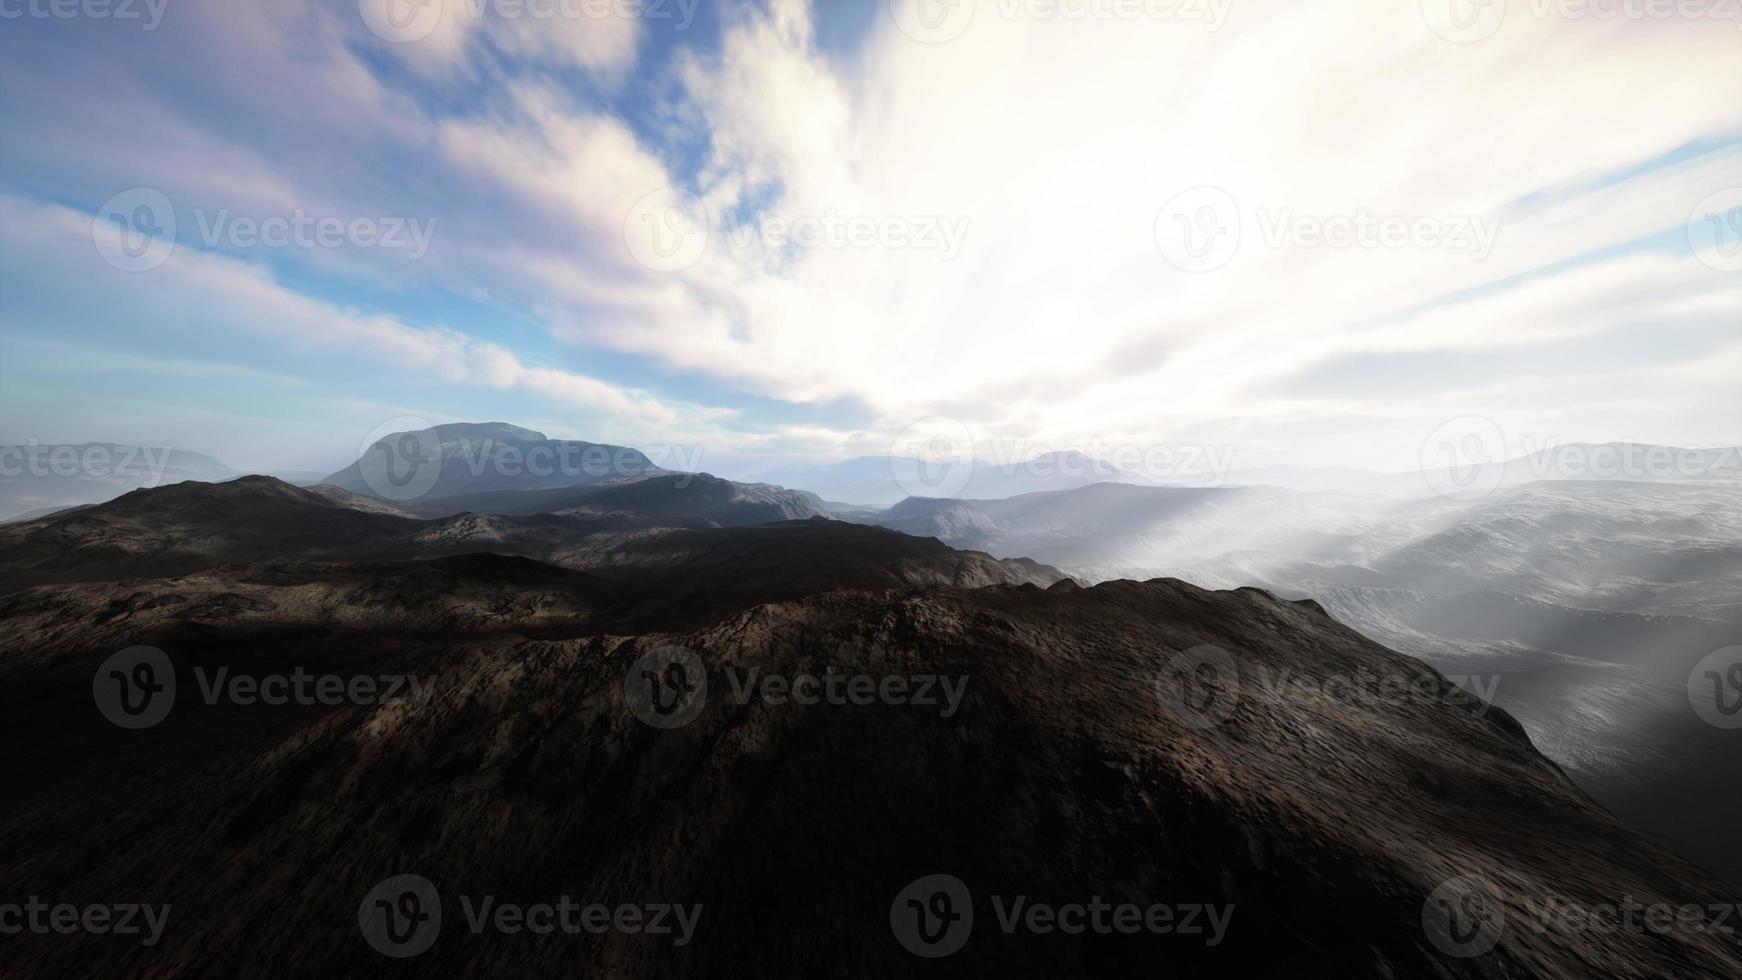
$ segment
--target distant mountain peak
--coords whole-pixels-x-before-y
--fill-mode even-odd
[[[460,422],[440,424],[432,427],[443,441],[453,438],[470,438],[479,439],[496,438],[519,442],[535,442],[548,441],[548,437],[542,432],[505,422]]]

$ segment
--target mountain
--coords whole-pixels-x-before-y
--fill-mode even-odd
[[[520,558],[473,555],[398,564],[271,559],[251,570],[39,587],[0,595],[10,648],[0,667],[0,714],[15,733],[55,731],[13,760],[0,810],[0,874],[20,895],[133,896],[172,908],[160,942],[148,948],[95,934],[8,936],[8,963],[29,975],[427,976],[433,962],[491,975],[581,971],[609,975],[896,975],[959,945],[941,966],[966,975],[1272,975],[1342,977],[1733,976],[1742,966],[1734,941],[1716,932],[1558,929],[1555,910],[1619,905],[1716,908],[1735,892],[1617,823],[1535,750],[1519,725],[1419,662],[1384,649],[1305,604],[1252,589],[1212,593],[1175,580],[966,588],[936,584],[755,596],[698,620],[678,601],[620,633],[618,583]],[[646,545],[703,590],[746,586],[770,568],[827,574],[840,554],[897,583],[903,535],[821,521],[658,535]],[[124,731],[92,709],[92,678],[115,652],[144,644],[164,652],[178,693],[160,724]],[[349,689],[377,678],[418,678],[401,696],[274,704],[201,694],[219,669],[251,679],[310,672]],[[690,911],[681,937],[578,927],[542,933],[493,913],[565,899],[644,921],[678,906]],[[664,663],[681,662],[687,694],[659,715],[637,693]],[[232,533],[231,492],[203,490],[187,501],[213,538]],[[1079,903],[1096,919],[1167,927],[1060,931],[1051,910]],[[738,547],[768,536],[828,539],[810,553]],[[803,677],[838,677],[838,699],[795,701]],[[1326,696],[1361,678],[1402,682],[1389,696]],[[92,861],[86,841],[126,840]]]
[[[1702,657],[1742,640],[1742,490],[1715,480],[1674,483],[1545,481],[1505,488],[1473,501],[1407,500],[1334,492],[1299,493],[1276,487],[1165,488],[1106,485],[992,501],[910,499],[870,519],[881,525],[1006,557],[1031,556],[1088,582],[1169,574],[1209,586],[1259,585],[1291,598],[1311,598],[1364,634],[1490,690],[1587,791],[1634,823],[1708,863],[1742,878],[1742,849],[1725,827],[1742,820],[1742,792],[1725,773],[1734,766],[1734,747],[1687,707],[1688,677]]]
[[[593,516],[616,515],[651,518],[689,518],[727,527],[827,516],[831,510],[816,495],[765,484],[736,484],[707,474],[674,474],[584,488],[566,487],[537,490],[507,490],[405,502],[397,506],[402,512],[430,518],[467,512],[520,516],[543,513]]]
[[[1515,458],[1487,460],[1473,451],[1463,467],[1387,472],[1341,467],[1281,465],[1231,470],[1219,480],[1171,478],[1161,482],[1177,485],[1218,486],[1275,486],[1303,492],[1332,491],[1381,495],[1398,498],[1423,498],[1445,493],[1477,499],[1503,487],[1516,487],[1535,482],[1610,482],[1696,484],[1742,487],[1742,447],[1692,448],[1625,442],[1593,443],[1560,443]]]
[[[549,439],[542,433],[505,423],[454,423],[411,432],[394,433],[373,443],[358,460],[322,481],[351,492],[399,502],[413,502],[466,494],[568,487],[644,478],[666,473],[640,451],[615,445]]]
[[[0,445],[0,522],[112,499],[130,490],[190,480],[220,481],[234,478],[238,474],[215,458],[186,450],[121,445],[109,443],[88,443],[73,445]]]
[[[950,465],[909,457],[869,456],[811,468],[778,470],[758,475],[759,480],[813,492],[826,500],[853,505],[886,507],[911,496],[963,497],[977,499],[999,499],[1027,493],[1073,489],[1101,482],[1144,482],[1137,474],[1074,450],[1040,454],[1026,461],[1003,463],[976,460]]]
[[[290,561],[352,563],[427,560],[478,553],[534,559],[572,570],[589,572],[620,585],[612,594],[623,615],[644,607],[731,608],[745,596],[782,598],[835,588],[888,588],[937,585],[1054,584],[1063,574],[1027,559],[999,560],[883,529],[826,520],[781,521],[785,498],[743,500],[741,486],[720,481],[694,483],[678,492],[669,484],[565,513],[510,516],[467,513],[429,520],[385,512],[370,498],[356,497],[371,508],[360,510],[333,499],[344,491],[297,488],[267,477],[246,477],[223,484],[188,483],[141,491],[67,515],[0,527],[0,589],[10,591],[43,584],[148,579],[229,569],[232,575],[252,575]],[[772,517],[759,525],[719,526],[713,516]],[[685,512],[683,502],[698,499],[704,513]],[[735,571],[713,579],[714,570],[728,563]],[[639,511],[630,505],[651,500],[654,505]]]

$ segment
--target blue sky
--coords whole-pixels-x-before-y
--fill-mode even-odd
[[[1185,4],[1164,17],[990,0],[944,8],[945,22],[916,21],[907,2],[595,3],[578,16],[534,17],[481,0],[428,0],[405,37],[380,17],[401,0],[259,3],[169,0],[157,25],[95,17],[7,19],[0,36],[0,442],[121,441],[204,451],[245,469],[337,469],[385,422],[507,420],[558,435],[637,445],[703,447],[702,466],[727,475],[899,449],[920,432],[965,430],[995,458],[1069,447],[1236,445],[1246,466],[1285,462],[1404,468],[1447,419],[1483,417],[1519,446],[1615,438],[1694,445],[1742,443],[1741,128],[1737,24],[1713,16],[1623,23],[1520,15],[1478,41],[1435,34],[1432,3]],[[245,225],[277,218],[341,226],[331,242],[258,243]],[[122,247],[164,227],[157,200],[173,212],[175,239],[138,263]]]

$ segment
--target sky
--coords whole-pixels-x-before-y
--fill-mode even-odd
[[[559,437],[684,451],[704,469],[729,476],[967,440],[990,459],[1078,447],[1095,455],[1157,447],[1231,447],[1240,463],[1410,468],[1445,431],[1496,433],[1510,449],[1614,439],[1688,446],[1742,445],[1742,24],[1729,3],[1412,0],[853,0],[849,2],[656,0],[0,0],[0,443],[118,442],[204,451],[240,469],[337,470],[385,428],[463,420],[508,420]]]

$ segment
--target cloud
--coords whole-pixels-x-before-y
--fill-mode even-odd
[[[631,5],[570,0],[447,0],[413,5],[402,0],[361,0],[359,8],[366,24],[405,62],[426,74],[447,74],[473,68],[481,46],[491,45],[503,55],[529,64],[585,69],[607,77],[619,76],[631,67],[644,34],[641,20]]]
[[[146,273],[127,273],[104,265],[91,239],[120,239],[121,229],[67,208],[0,196],[0,244],[13,255],[53,253],[62,272],[83,275],[94,288],[123,283],[132,303],[171,309],[199,309],[202,319],[250,330],[288,348],[327,347],[371,356],[387,371],[453,383],[500,389],[525,388],[566,403],[599,411],[633,422],[671,423],[678,413],[651,396],[570,371],[526,364],[506,348],[439,326],[414,326],[394,316],[350,310],[294,291],[277,282],[264,267],[181,246],[161,266]]]
[[[207,254],[177,253],[203,304],[247,304],[309,336],[479,389],[527,391],[653,421],[661,403],[632,386],[525,362],[511,333],[484,338],[353,311],[312,294],[342,276],[479,297],[585,351],[608,350],[671,377],[796,407],[762,431],[716,406],[665,406],[687,430],[739,446],[873,453],[918,417],[955,414],[986,436],[1150,444],[1229,433],[1287,461],[1409,462],[1426,425],[1468,411],[1610,439],[1612,377],[1593,365],[1525,367],[1511,353],[1541,345],[1612,344],[1630,328],[1742,314],[1742,298],[1678,243],[1694,203],[1742,180],[1742,119],[1714,93],[1742,85],[1733,24],[1685,19],[1623,22],[1518,16],[1481,44],[1453,44],[1432,33],[1416,5],[1385,0],[1225,7],[1226,20],[1005,17],[1023,5],[979,4],[968,30],[943,44],[919,44],[879,9],[858,45],[825,53],[814,39],[826,6],[778,0],[726,7],[717,44],[679,32],[652,62],[654,24],[475,18],[455,1],[423,41],[393,45],[356,18],[285,5],[201,5],[163,30],[225,70],[226,86],[191,101],[202,60],[131,52],[47,90],[46,108],[5,105],[46,138],[6,152],[8,174],[42,196],[97,202],[123,185],[162,185],[179,204],[441,218],[442,230],[425,262],[346,250],[273,259],[297,275]],[[1231,200],[1240,243],[1223,266],[1198,273],[1177,268],[1157,243],[1157,221],[1180,193],[1209,185]],[[1490,248],[1304,244],[1301,232],[1366,217],[1448,229],[1461,222],[1498,230]],[[1422,391],[1406,404],[1367,391],[1304,394],[1290,381],[1323,364],[1413,351]],[[1739,420],[1698,405],[1711,392],[1660,365],[1629,390],[1659,405],[1648,424],[1742,442]],[[768,230],[829,222],[878,230],[864,242],[793,244]],[[649,221],[674,233],[700,232],[700,251],[668,263],[636,246]],[[804,423],[805,407],[838,401],[865,405],[875,421],[855,432]],[[891,246],[944,224],[965,230],[958,250]],[[88,173],[104,193],[42,194],[64,172]],[[1492,353],[1494,377],[1473,386],[1464,365]],[[1456,351],[1457,367],[1435,371],[1432,354]],[[135,152],[103,152],[117,131]]]

